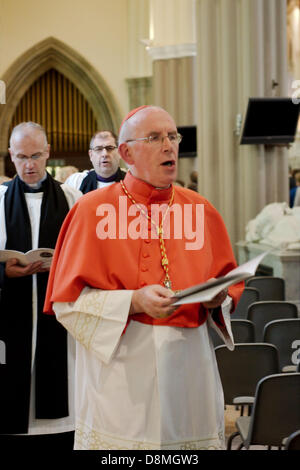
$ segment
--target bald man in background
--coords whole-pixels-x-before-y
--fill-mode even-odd
[[[27,450],[69,450],[73,449],[74,431],[74,402],[73,391],[75,350],[73,340],[54,318],[46,317],[42,312],[49,272],[49,268],[45,267],[41,260],[23,266],[13,257],[0,264],[0,284],[1,292],[0,315],[0,338],[6,349],[6,361],[0,368],[0,449]],[[13,180],[0,186],[0,249],[13,250],[24,252],[38,248],[54,248],[60,228],[67,213],[82,193],[56,181],[46,171],[46,165],[50,152],[50,148],[45,131],[39,124],[32,122],[24,122],[14,128],[11,135],[9,153],[18,174]]]

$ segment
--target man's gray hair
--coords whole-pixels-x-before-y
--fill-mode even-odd
[[[45,141],[45,145],[47,145],[48,144],[47,135],[45,130],[43,126],[37,123],[30,121],[26,122],[23,122],[15,126],[12,131],[11,134],[9,143],[11,148],[14,137],[18,134],[21,134],[25,136],[29,134],[31,130],[36,130],[40,132],[44,135]]]

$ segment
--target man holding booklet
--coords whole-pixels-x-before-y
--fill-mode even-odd
[[[0,449],[33,449],[72,448],[74,427],[73,392],[74,345],[71,336],[68,343],[66,330],[53,318],[42,314],[49,272],[49,257],[54,247],[62,222],[75,201],[81,197],[82,193],[54,180],[45,170],[50,149],[44,129],[39,124],[28,122],[20,124],[14,128],[11,135],[9,152],[16,169],[17,174],[13,180],[0,186],[0,250],[12,250],[3,252],[8,256],[0,265],[0,284],[1,292],[0,315],[0,339],[5,345],[5,364],[0,365]],[[40,260],[28,263],[19,259],[18,251],[23,253],[43,247]]]
[[[80,199],[67,216],[58,239],[50,274],[44,312],[55,313],[58,319],[77,340],[76,371],[76,408],[75,449],[224,449],[224,399],[213,348],[206,325],[208,321],[221,331],[229,347],[233,348],[229,315],[234,310],[243,289],[243,283],[222,290],[209,301],[176,306],[176,292],[224,275],[234,268],[236,264],[226,229],[220,215],[207,200],[195,192],[173,185],[177,174],[178,150],[181,139],[173,119],[164,109],[153,106],[143,106],[130,112],[122,122],[119,137],[119,153],[129,168],[124,180],[106,189],[91,192]]]

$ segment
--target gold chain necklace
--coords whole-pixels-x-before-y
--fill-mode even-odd
[[[122,188],[124,192],[131,202],[139,208],[141,212],[152,224],[155,228],[159,237],[159,241],[161,254],[161,264],[165,272],[164,286],[170,290],[172,285],[169,275],[168,263],[169,264],[166,252],[165,245],[163,237],[163,224],[167,214],[173,202],[174,198],[174,186],[172,189],[172,194],[166,210],[162,218],[162,220],[159,226],[154,222],[147,212],[145,212],[141,205],[136,202],[132,196],[128,191],[125,186],[122,180],[120,182]]]

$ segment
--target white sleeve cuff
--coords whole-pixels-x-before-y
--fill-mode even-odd
[[[56,314],[57,318],[70,333],[82,344],[89,350],[94,352],[100,360],[107,364],[111,359],[118,346],[121,337],[127,322],[129,312],[131,303],[132,291],[126,290],[120,290],[104,291],[97,289],[93,289],[85,287],[75,302],[69,303],[54,303],[53,308]]]

